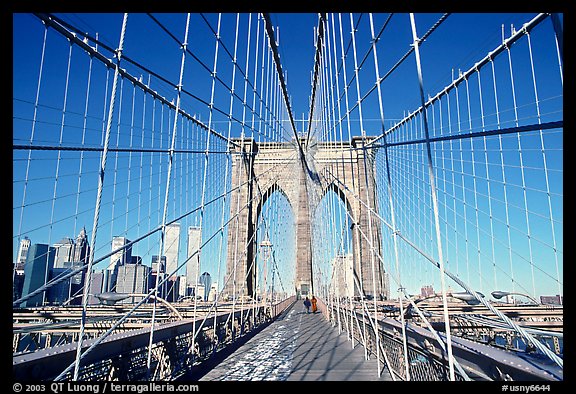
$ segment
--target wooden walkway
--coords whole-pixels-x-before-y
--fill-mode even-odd
[[[220,381],[224,380],[245,381],[386,381],[391,379],[388,371],[381,362],[382,375],[378,377],[376,358],[365,360],[363,347],[357,344],[354,349],[344,333],[339,336],[337,328],[330,325],[320,313],[307,314],[301,301],[297,301],[274,322],[257,334],[200,379],[202,381]]]

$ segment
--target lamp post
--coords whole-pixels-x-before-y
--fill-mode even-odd
[[[271,291],[272,294],[271,301],[273,305],[276,300],[275,291],[275,276],[276,272],[275,270],[276,266],[275,261],[275,251],[272,251],[272,272]]]
[[[447,293],[447,296],[458,299],[465,302],[469,305],[477,305],[480,303],[471,293],[465,292],[459,293]],[[420,298],[416,298],[420,295],[414,295],[409,298],[416,304],[423,301],[434,298],[438,298],[442,296],[441,294],[433,294]],[[412,307],[412,306],[409,302],[408,307],[405,311],[405,316],[410,316]],[[476,292],[480,297],[485,298],[484,294],[480,292]],[[427,315],[430,316],[430,312],[422,311],[425,316]]]
[[[269,240],[267,236],[260,244],[261,252],[263,260],[264,265],[263,266],[263,278],[264,294],[264,298],[263,302],[266,303],[267,287],[266,289],[267,283],[267,263],[271,256],[272,248],[272,244]],[[273,295],[270,296],[273,297]]]
[[[526,297],[532,301],[535,305],[540,305],[540,303],[535,299],[531,296],[527,294],[515,292],[499,291],[494,291],[490,294],[496,299],[500,299],[503,297],[510,295],[518,295]]]
[[[480,301],[474,297],[475,296],[470,293],[466,292],[461,292],[463,293],[454,293],[448,294],[452,297],[463,301],[470,305],[476,305],[480,303]],[[480,292],[476,292],[480,297],[484,298],[484,294]]]

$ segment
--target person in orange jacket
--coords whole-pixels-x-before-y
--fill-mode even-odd
[[[317,300],[313,295],[311,299],[312,308],[312,312],[315,313],[316,313],[317,309]]]

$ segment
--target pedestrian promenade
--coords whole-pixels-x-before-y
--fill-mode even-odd
[[[200,379],[202,381],[263,381],[361,381],[392,380],[387,370],[381,363],[382,375],[378,376],[377,361],[374,357],[368,360],[365,359],[363,346],[356,344],[354,349],[344,333],[339,335],[336,327],[332,327],[321,313],[307,314],[302,301],[298,301],[277,318],[274,322],[257,334]]]

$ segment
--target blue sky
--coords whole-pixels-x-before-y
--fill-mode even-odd
[[[506,37],[510,36],[511,23],[518,28],[536,14],[469,14],[452,14],[421,48],[426,93],[434,94],[451,82],[452,69],[466,70],[477,60],[501,42],[501,28],[503,23]],[[288,91],[292,98],[293,111],[296,118],[309,117],[310,78],[314,60],[313,29],[318,20],[317,14],[299,14],[281,13],[271,15],[272,22],[280,27],[280,54],[283,67],[288,73]],[[166,38],[166,34],[144,14],[130,14],[125,43],[125,54],[171,81],[177,83],[179,70],[180,51],[176,43]],[[34,16],[23,14],[14,14],[14,60],[19,63],[14,75],[15,96],[33,97],[36,79],[30,77],[37,74],[38,62],[43,29]],[[413,61],[409,59],[400,66],[382,88],[394,94],[386,94],[385,106],[387,119],[403,118],[402,113],[419,107],[419,101]],[[394,15],[381,39],[380,46],[387,50],[379,55],[382,74],[407,51],[412,40],[408,14]],[[56,14],[80,29],[94,35],[98,32],[101,41],[113,47],[117,46],[122,18],[122,14]],[[213,45],[206,45],[207,41],[213,44],[213,34],[202,20],[195,13],[192,19],[194,29],[190,32],[189,49],[211,67],[214,51]],[[207,72],[191,59],[188,63],[183,83],[185,87],[193,93],[206,92],[210,78],[194,78]],[[184,34],[185,14],[156,14],[157,19],[167,25],[176,37],[181,39]],[[235,14],[223,14],[221,35],[229,50],[233,51]],[[66,45],[59,45],[58,52],[53,51],[54,78],[64,78]],[[435,13],[416,14],[417,29],[421,37],[442,14]],[[359,57],[365,53],[369,45],[367,18],[364,13],[357,38]],[[220,49],[221,76],[228,81],[230,77],[226,57]],[[380,27],[387,15],[377,13],[374,17],[374,25]],[[207,14],[206,18],[215,30],[217,24],[217,14]],[[349,14],[343,14],[344,34],[349,34]],[[240,60],[245,56],[245,44],[240,43],[238,56]],[[175,94],[160,86],[158,91],[168,97]],[[188,101],[189,112],[194,113],[199,107]],[[247,25],[247,19],[244,14],[240,21],[241,29]],[[371,119],[379,117],[369,112],[365,118]],[[372,78],[363,78],[366,84],[371,83]],[[29,42],[28,46],[23,44],[22,40]],[[354,71],[348,70],[349,76]]]
[[[510,25],[514,24],[518,28],[536,14],[483,14],[468,13],[451,15],[421,48],[426,91],[434,94],[451,81],[451,68],[466,70],[478,59],[501,42],[501,25],[504,24],[506,37],[510,36]],[[297,13],[271,14],[272,22],[280,27],[280,44],[279,49],[283,66],[288,72],[288,89],[291,96],[295,116],[300,119],[303,115],[306,119],[309,111],[310,77],[314,59],[314,28],[319,20],[317,14]],[[130,14],[125,45],[125,54],[138,61],[172,81],[178,81],[180,54],[178,46],[166,38],[159,28],[145,14]],[[122,14],[56,14],[80,29],[94,35],[97,31],[101,40],[114,48],[117,46],[122,18]],[[395,84],[389,88],[394,91],[394,100],[385,105],[390,118],[401,117],[401,111],[414,109],[418,106],[417,85],[413,73],[413,61],[407,61],[394,75]],[[408,14],[401,14],[394,16],[381,39],[386,45],[386,54],[380,54],[382,72],[395,63],[408,49],[412,39]],[[41,39],[42,29],[33,16],[16,14],[14,18],[14,43],[15,59],[37,59],[40,48],[35,44],[31,50],[18,41],[27,40],[32,43]],[[213,34],[198,16],[193,17],[194,28],[190,35],[190,49],[211,67],[214,50],[213,45],[206,45]],[[156,14],[157,19],[168,25],[175,36],[181,39],[184,34],[185,14]],[[233,50],[235,14],[223,14],[221,35],[229,50]],[[209,78],[194,79],[194,75],[201,74],[196,63],[190,60],[183,84],[193,92],[200,91],[204,86],[195,87],[202,79],[208,82]],[[419,35],[423,35],[442,14],[434,13],[415,14]],[[360,33],[368,34],[365,27],[357,36],[359,56],[364,55],[370,41]],[[37,63],[31,60],[28,70],[17,70],[21,74],[37,74]],[[375,26],[380,26],[388,14],[376,14],[374,18]],[[344,34],[349,33],[349,14],[343,14]],[[206,14],[207,20],[216,28],[217,14]],[[16,81],[19,91],[27,88],[20,81]],[[248,24],[244,13],[240,25]],[[367,24],[367,18],[365,13],[360,23]],[[33,77],[28,87],[33,90]],[[239,50],[239,59],[244,55]],[[393,107],[397,102],[398,110]],[[231,78],[223,73],[224,78]],[[475,34],[479,30],[483,34]]]
[[[34,242],[57,242],[63,237],[74,237],[84,224],[91,233],[98,152],[87,152],[80,158],[78,152],[63,152],[58,160],[55,151],[34,151],[29,173],[24,221],[20,223],[20,208],[28,151],[14,151],[13,252],[16,256],[18,236],[28,235]],[[36,145],[74,145],[101,146],[102,119],[113,76],[95,60],[91,71],[90,98],[86,108],[86,92],[89,58],[83,51],[73,46],[65,117],[62,113],[70,45],[53,31],[49,30],[34,140]],[[118,170],[107,172],[108,193],[104,197],[105,208],[96,256],[109,252],[109,240],[112,235],[128,234],[130,238],[142,234],[159,221],[164,191],[166,159],[154,154],[120,154],[110,155],[108,165]],[[453,73],[466,70],[502,41],[502,24],[505,37],[511,36],[511,23],[518,29],[536,14],[452,14],[421,47],[425,94],[433,95],[451,82]],[[30,139],[44,29],[36,16],[16,13],[13,17],[13,144],[28,144]],[[279,50],[295,119],[308,118],[311,76],[314,60],[314,29],[319,19],[315,13],[271,14],[272,23],[279,27]],[[111,146],[167,148],[173,116],[152,106],[152,99],[127,83],[122,88],[121,105],[117,105]],[[124,54],[175,84],[178,84],[181,50],[146,14],[129,14]],[[412,55],[382,84],[386,128],[420,106],[414,60]],[[538,51],[539,89],[543,112],[556,119],[562,100],[554,48],[551,44],[550,21],[546,20],[533,35],[534,50]],[[193,159],[180,161],[174,172],[173,193],[184,197],[170,200],[168,217],[173,217],[199,205],[199,193],[189,190],[202,188],[203,157],[195,154]],[[409,49],[412,39],[408,14],[394,15],[379,42],[378,51],[381,76]],[[65,21],[99,39],[112,48],[118,47],[122,14],[55,14]],[[209,68],[213,67],[215,47],[213,30],[218,26],[218,14],[192,15],[188,45],[190,50]],[[227,52],[234,52],[236,14],[222,14],[221,19],[221,38],[216,75],[231,87],[233,65]],[[257,16],[251,14],[251,47],[246,47],[248,16],[243,13],[239,19],[238,64],[244,70],[247,50],[251,53],[248,68],[249,80],[259,79],[261,69],[254,64],[254,51],[262,49],[262,40],[255,41]],[[187,57],[183,85],[186,90],[206,101],[210,99],[212,78],[201,63]],[[364,123],[367,134],[380,135],[380,117],[374,93],[364,105]],[[153,14],[177,38],[184,39],[186,14]],[[193,126],[180,121],[181,128],[177,148],[203,150],[206,145],[205,136],[192,142],[184,136],[201,135]],[[358,57],[363,57],[370,45],[368,16],[363,14],[356,37]],[[210,115],[206,105],[183,95],[182,108],[207,123]],[[517,83],[521,118],[534,116],[530,105],[530,83]],[[219,229],[223,201],[208,207],[204,216],[207,232]],[[373,59],[370,55],[360,75],[360,89],[363,93],[374,84]],[[422,36],[443,14],[416,14],[418,34]],[[220,84],[216,84],[214,103],[224,112],[228,111],[230,93]],[[170,100],[176,97],[174,89],[152,76],[150,87]],[[211,126],[223,135],[228,133],[228,117],[214,111]],[[214,155],[209,164],[210,173],[226,174],[227,163],[223,155]],[[208,179],[206,188],[213,197],[223,190],[222,178]],[[147,83],[147,73],[124,61],[122,66]],[[139,254],[156,254],[153,238],[137,249]],[[261,140],[278,139],[278,130],[267,130],[253,136]],[[528,81],[529,69],[521,66],[514,70],[519,81]],[[236,101],[232,112],[236,118],[251,121]],[[348,38],[350,31],[350,15],[342,14],[343,34]],[[239,96],[244,93],[244,79],[237,73],[234,83]],[[561,154],[549,157],[551,168],[562,168]],[[374,14],[374,24],[379,30],[388,14]],[[216,259],[215,245],[207,249],[206,261]],[[235,122],[229,135],[238,137],[243,129]],[[198,213],[187,217],[188,225],[197,224],[200,218]],[[510,108],[511,99],[503,95],[500,108]],[[211,146],[213,150],[225,150],[225,145],[213,140]],[[512,119],[509,111],[502,113],[502,123]],[[555,179],[556,191],[562,191],[561,179]],[[355,101],[355,84],[351,84],[350,98]],[[284,121],[283,139],[291,136]],[[348,81],[354,71],[348,58]],[[80,201],[76,206],[76,189],[82,190]],[[485,122],[494,124],[496,120],[487,113]],[[563,145],[556,140],[548,142],[561,150]],[[352,135],[358,135],[357,121],[353,123]],[[249,89],[246,101],[251,104],[253,95]],[[56,170],[60,173],[56,188],[54,181]],[[163,131],[152,137],[151,128]],[[100,51],[110,58],[111,54],[101,47]],[[216,266],[207,265],[207,270],[216,271]],[[297,121],[298,132],[305,125]],[[496,66],[504,71],[506,62]],[[54,189],[58,198],[52,205]],[[115,124],[120,113],[121,125]],[[554,292],[550,286],[543,292]],[[357,111],[350,115],[357,120]],[[191,168],[196,175],[187,175]],[[45,226],[52,219],[54,226]],[[562,219],[561,211],[554,217]],[[88,114],[84,123],[85,107]]]

